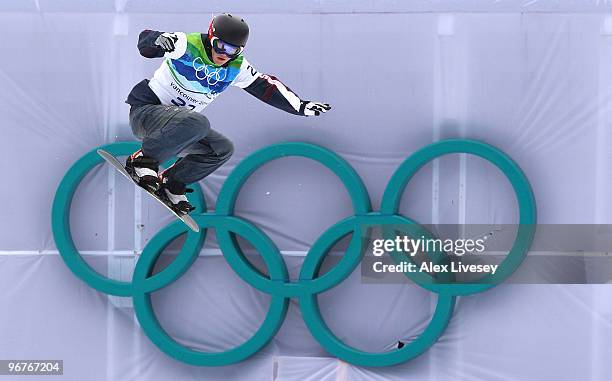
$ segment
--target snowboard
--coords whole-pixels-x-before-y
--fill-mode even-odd
[[[199,226],[191,216],[187,215],[179,215],[171,208],[161,199],[155,194],[139,186],[125,169],[121,162],[118,161],[114,156],[107,152],[101,149],[97,149],[97,153],[108,163],[112,166],[125,177],[131,181],[131,182],[150,195],[180,220],[188,226],[192,230],[195,232],[199,232]]]

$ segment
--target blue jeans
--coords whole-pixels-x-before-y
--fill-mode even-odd
[[[205,177],[217,169],[230,158],[233,152],[233,145],[231,141],[220,133],[212,129],[208,120],[204,115],[186,108],[162,105],[143,105],[131,107],[129,118],[132,131],[136,137],[142,141],[143,154],[157,160],[160,164],[174,156],[183,156],[164,173],[170,180],[186,184],[195,182]]]

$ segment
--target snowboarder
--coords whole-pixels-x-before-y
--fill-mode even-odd
[[[129,116],[130,126],[135,136],[142,140],[142,148],[127,158],[125,168],[135,181],[142,187],[158,195],[180,216],[193,210],[185,195],[189,190],[186,185],[206,177],[229,159],[233,152],[233,144],[229,139],[211,127],[209,120],[200,112],[230,85],[238,86],[263,101],[289,113],[306,116],[319,115],[331,109],[330,104],[303,100],[273,76],[260,73],[250,65],[243,54],[249,33],[248,25],[241,17],[229,14],[221,14],[213,18],[206,33],[165,32],[145,30],[139,34],[138,47],[141,55],[148,58],[166,57],[150,81],[146,79],[134,86],[126,101],[131,106]],[[173,165],[159,174],[159,164],[178,154],[182,157]]]

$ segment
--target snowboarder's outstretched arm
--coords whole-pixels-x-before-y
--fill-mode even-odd
[[[250,94],[256,97],[262,101],[272,106],[292,114],[306,116],[319,115],[331,109],[330,104],[303,100],[274,76],[260,73],[255,69],[244,59],[242,64],[241,71],[233,84],[242,88]]]
[[[245,88],[244,90],[264,102],[272,106],[287,112],[297,115],[304,115],[300,113],[301,101],[299,97],[292,90],[287,87],[275,77],[259,73],[257,77],[252,84]]]

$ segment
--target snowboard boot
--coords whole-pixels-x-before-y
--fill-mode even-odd
[[[160,179],[161,187],[155,194],[176,213],[180,216],[188,214],[195,209],[189,202],[186,196],[186,193],[191,193],[194,189],[186,188],[186,184],[172,180],[166,177],[164,177],[162,172],[159,177]]]
[[[149,192],[154,193],[159,190],[161,186],[157,171],[158,172],[159,167],[158,162],[154,159],[143,154],[142,149],[139,149],[127,158],[125,168],[135,182],[140,186]]]

